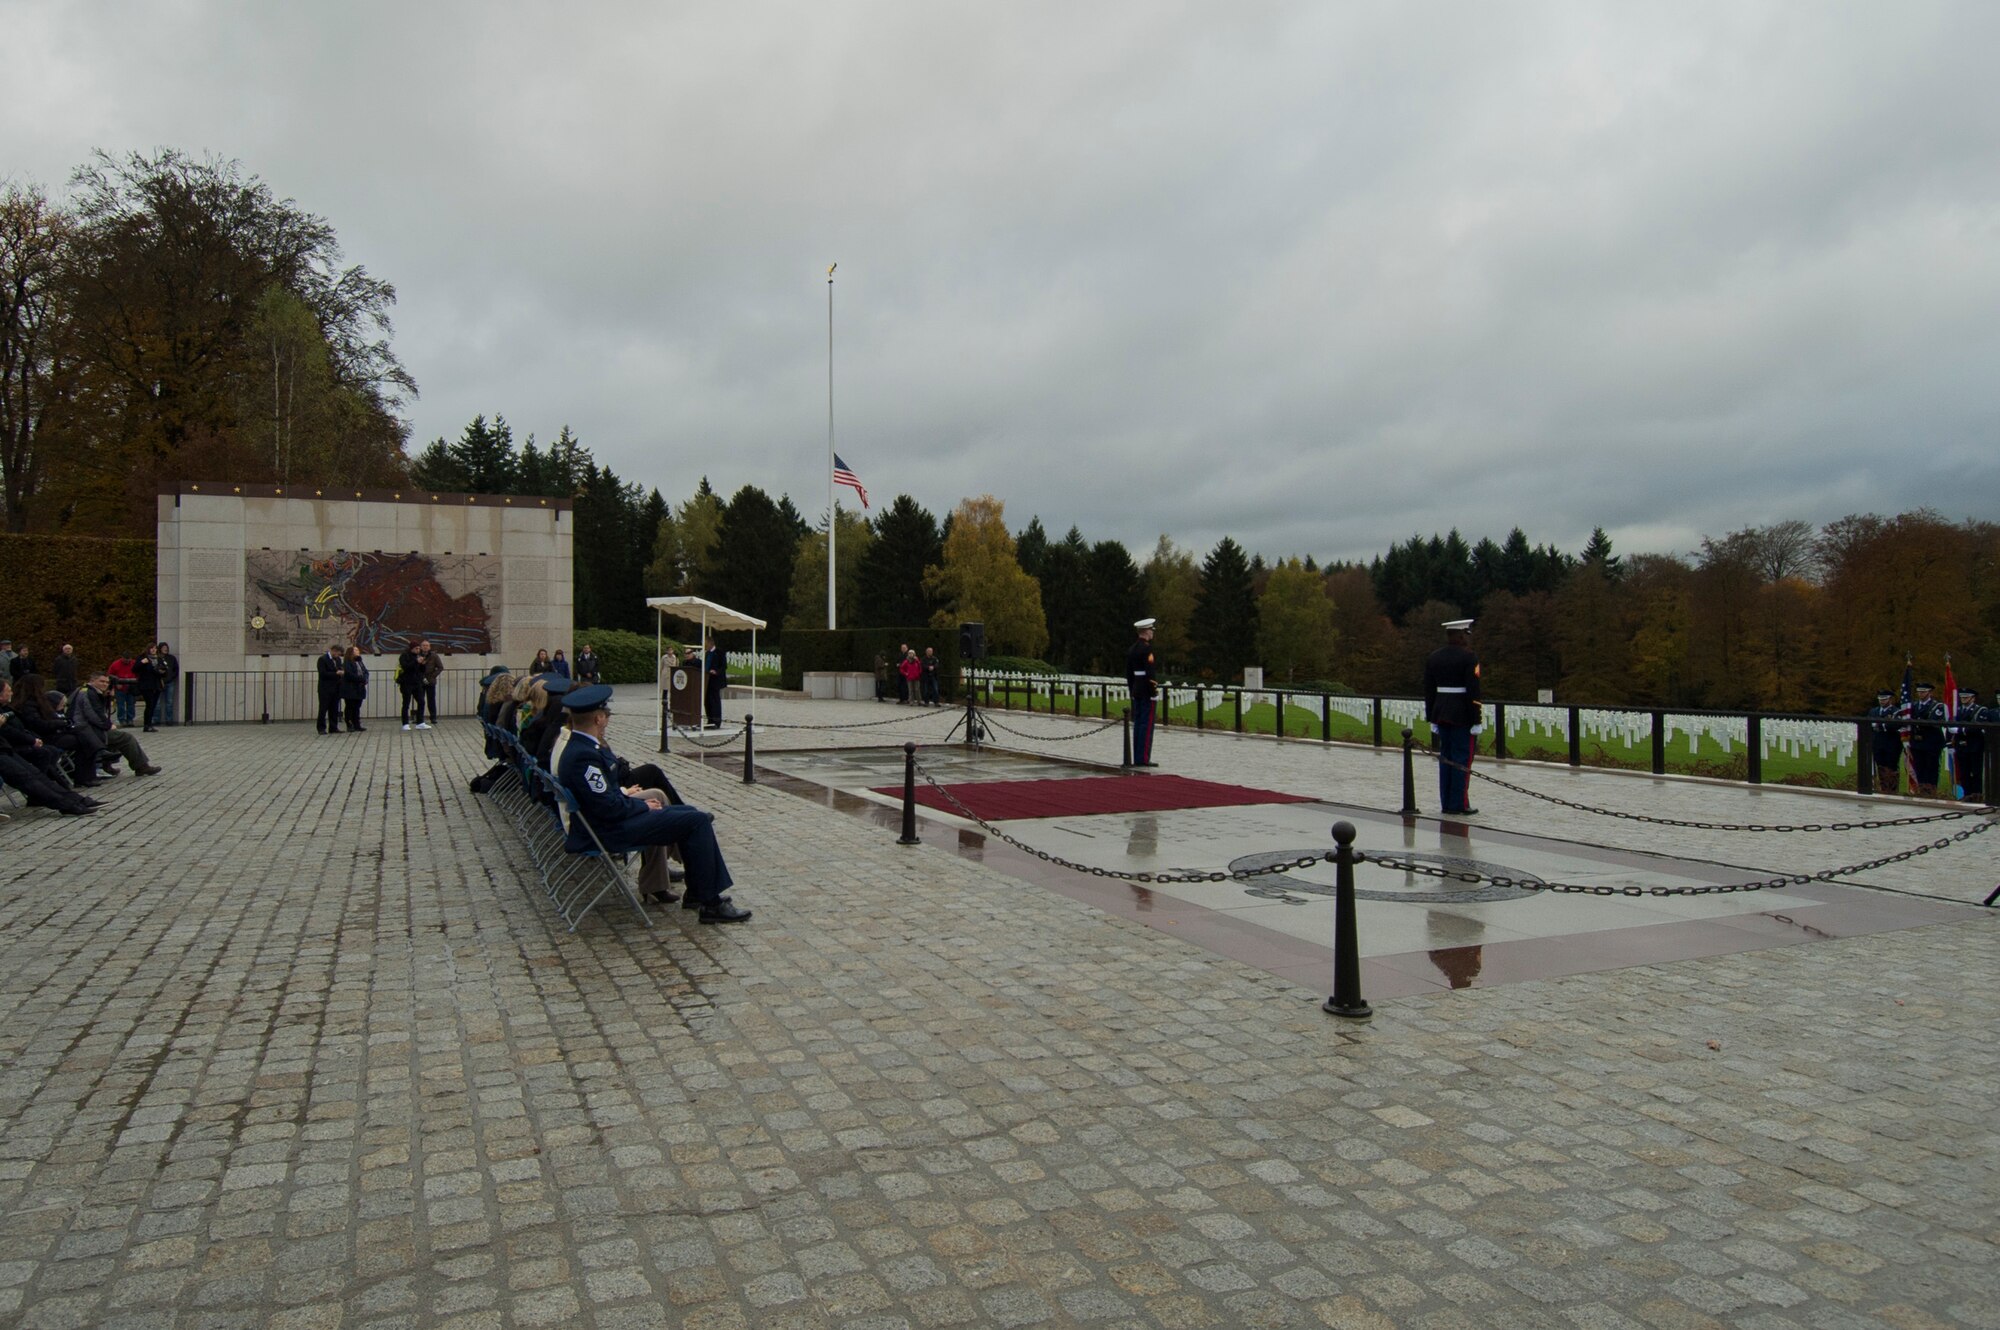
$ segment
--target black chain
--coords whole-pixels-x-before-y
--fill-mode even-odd
[[[1910,849],[1864,862],[1810,874],[1792,874],[1739,883],[1689,886],[1616,887],[1598,884],[1582,884],[1485,874],[1474,871],[1445,868],[1393,856],[1364,854],[1357,859],[1395,870],[1467,883],[1483,883],[1522,890],[1606,896],[1696,896],[1784,888],[1789,886],[1832,881],[1891,864],[1905,862],[1965,841],[1993,829],[1998,823],[1990,819],[1973,827]]]
[[[859,722],[840,724],[809,724],[768,721],[758,723],[761,728],[812,731],[837,731],[863,729],[902,724],[919,723],[934,717],[938,718],[956,712],[957,708],[932,708],[926,716],[920,719],[899,715],[875,722]]]
[[[689,743],[698,748],[713,749],[728,746],[743,736],[747,727],[740,728],[732,733],[710,741],[705,741],[697,737],[700,732],[697,728],[675,725],[673,729]]]
[[[1840,832],[1891,828],[1990,816],[2000,810],[1990,806],[1951,810],[1934,814],[1847,822],[1790,824],[1721,823],[1672,819],[1585,804],[1518,785],[1463,764],[1453,762],[1434,752],[1429,755],[1439,764],[1528,797],[1590,814],[1658,826],[1709,831],[1766,833],[1821,832]]]
[[[918,763],[916,769],[930,785],[963,816],[997,839],[1037,859],[1080,873],[1096,877],[1149,884],[1208,883],[1248,880],[1285,873],[1297,868],[1307,868],[1332,859],[1331,852],[1278,862],[1261,868],[1239,871],[1170,870],[1155,872],[1129,872],[1076,863],[1026,844],[971,811],[925,768]]]
[[[983,712],[982,716],[986,724],[1014,736],[1038,742],[1065,742],[1094,736],[1123,723],[1123,717],[1114,718],[1102,724],[1080,732],[1062,735],[1046,735],[1018,730],[993,719],[990,712]]]

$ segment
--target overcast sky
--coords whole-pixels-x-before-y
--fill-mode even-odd
[[[1742,526],[1932,505],[1951,518],[2000,518],[2000,3],[1842,3],[1106,3],[100,4],[0,0],[0,175],[59,188],[91,151],[173,148],[228,156],[337,228],[348,257],[398,287],[395,348],[422,388],[410,412],[414,447],[494,412],[546,442],[565,423],[622,475],[682,500],[704,472],[724,495],[749,482],[823,512],[828,434],[828,263],[837,262],[832,358],[837,446],[880,504],[905,490],[940,515],[967,494],[1002,497],[1009,521],[1124,540],[1142,562],[1160,532],[1201,553],[1225,533],[1266,556],[1367,557],[1412,532],[1503,536],[1512,525],[1573,551],[1601,523],[1623,551],[1679,551]]]

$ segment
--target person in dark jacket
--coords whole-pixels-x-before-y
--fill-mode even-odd
[[[157,775],[162,769],[150,762],[138,740],[129,729],[117,725],[114,718],[115,709],[108,673],[100,671],[90,677],[85,686],[72,693],[70,711],[71,725],[96,748],[95,756],[107,775],[115,768],[116,759],[123,757],[137,776]]]
[[[705,705],[707,728],[718,729],[722,726],[723,693],[727,683],[728,654],[710,633],[706,642],[705,671]]]
[[[22,677],[13,694],[13,706],[17,719],[40,743],[68,760],[70,782],[79,788],[87,788],[99,784],[101,777],[92,747],[75,730],[66,717],[58,713],[49,700],[41,676],[30,674]]]
[[[421,686],[423,708],[418,725],[419,730],[438,723],[437,686],[444,669],[443,656],[426,640],[420,644],[424,659],[423,673]]]
[[[554,652],[550,667],[551,672],[566,679],[572,679],[572,668],[562,649],[558,649]]]
[[[574,663],[573,681],[578,685],[585,686],[600,682],[601,663],[591,643],[584,643]]]
[[[53,664],[51,674],[52,687],[66,696],[74,692],[79,685],[79,662],[72,645],[65,642]]]
[[[317,732],[323,735],[339,734],[345,665],[340,644],[332,642],[317,660],[318,686],[318,715],[316,721]]]
[[[180,663],[177,656],[172,653],[168,642],[162,641],[157,643],[155,652],[162,688],[160,700],[158,725],[177,725],[176,707],[178,686],[181,675]]]
[[[0,780],[19,791],[31,805],[51,807],[67,815],[87,813],[99,806],[95,801],[70,789],[64,782],[57,752],[43,744],[21,722],[12,705],[13,681],[0,679]]]
[[[1903,749],[1899,723],[1900,713],[1893,690],[1885,688],[1877,691],[1875,705],[1865,714],[1875,722],[1870,726],[1870,746],[1877,792],[1891,794],[1898,792]]]
[[[368,692],[369,671],[358,646],[350,646],[342,666],[341,699],[344,707],[347,726],[350,732],[364,732],[365,728],[361,723],[361,709]]]
[[[144,708],[143,721],[143,731],[149,733],[155,732],[157,711],[163,687],[162,670],[155,646],[149,644],[134,665],[134,669],[139,695]]]
[[[412,730],[412,710],[416,712],[415,720],[422,720],[422,694],[423,672],[425,659],[421,643],[412,643],[399,654],[395,680],[398,686],[401,704],[400,717],[402,731]]]

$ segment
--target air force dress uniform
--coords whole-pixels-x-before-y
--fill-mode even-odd
[[[1914,793],[1921,796],[1936,795],[1942,755],[1947,740],[1945,723],[1951,717],[1944,704],[1933,698],[1933,685],[1920,682],[1917,686],[1917,696],[1911,707],[1909,720],[1934,723],[1911,725],[1909,732],[1909,747]]]
[[[734,908],[723,895],[734,884],[713,831],[713,815],[689,804],[672,804],[655,810],[644,800],[625,794],[616,781],[620,758],[592,735],[576,730],[561,754],[558,776],[609,853],[630,853],[651,851],[654,862],[641,867],[646,889],[664,889],[668,873],[660,849],[677,845],[687,874],[686,907],[701,909],[703,922],[732,922],[749,917],[750,911]],[[608,685],[594,685],[566,693],[562,704],[575,714],[592,712],[606,707],[612,691]],[[589,832],[572,821],[566,840],[566,849],[581,853],[593,849]]]
[[[1132,734],[1132,761],[1135,766],[1152,767],[1151,750],[1155,717],[1155,700],[1158,689],[1156,657],[1151,644],[1156,619],[1145,618],[1135,622],[1138,638],[1128,650],[1126,673],[1130,703],[1129,710]]]
[[[1874,764],[1877,792],[1893,794],[1897,792],[1902,758],[1901,713],[1891,689],[1880,689],[1876,695],[1876,705],[1865,714],[1872,720],[1870,739],[1871,755]]]
[[[1470,770],[1474,752],[1474,728],[1479,724],[1481,713],[1481,685],[1479,659],[1465,644],[1473,619],[1462,619],[1444,623],[1449,642],[1428,657],[1424,673],[1425,714],[1439,743],[1439,782],[1441,811],[1446,814],[1472,814],[1478,811],[1469,805]]]

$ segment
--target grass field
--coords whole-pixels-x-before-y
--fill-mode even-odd
[[[1857,777],[1854,761],[1807,751],[1792,755],[1767,739],[1762,765],[1763,782],[1851,790]],[[1727,744],[1708,734],[1697,735],[1692,749],[1685,733],[1669,736],[1664,763],[1669,773],[1748,780],[1748,755],[1745,746]],[[1581,743],[1583,765],[1651,770],[1651,735],[1629,740],[1616,733],[1592,731],[1586,724]],[[1289,737],[1372,744],[1373,722],[1333,711],[1324,731],[1321,717],[1300,707],[1287,706],[1282,730]],[[1098,717],[1123,715],[1128,703],[1114,695],[1107,706],[1098,688],[1084,684],[1080,696],[1069,685],[1057,683],[1053,710],[1058,714]],[[1509,739],[1509,758],[1568,763],[1568,747],[1564,736],[1517,728]],[[1030,691],[1018,685],[1004,692],[984,683],[981,704],[1003,710],[1052,711],[1047,684]],[[1240,724],[1245,734],[1277,734],[1277,707],[1269,702],[1245,707]],[[1222,701],[1209,703],[1201,720],[1203,728],[1233,731],[1238,725],[1234,694],[1218,694]],[[1196,702],[1186,700],[1165,711],[1164,729],[1196,726]],[[1401,725],[1385,715],[1382,729],[1385,746],[1399,745]],[[1427,748],[1430,741],[1429,725],[1418,717],[1411,722],[1416,744]],[[1478,752],[1491,756],[1495,751],[1495,734],[1489,731],[1478,736]]]

